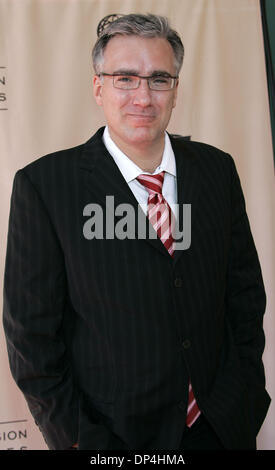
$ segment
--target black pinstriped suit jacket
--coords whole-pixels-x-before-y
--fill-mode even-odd
[[[265,294],[256,250],[252,239],[239,180],[232,157],[208,145],[170,136],[177,164],[178,203],[192,203],[191,245],[188,250],[177,251],[173,260],[159,240],[125,239],[86,239],[83,234],[83,226],[87,218],[82,211],[87,204],[97,203],[105,210],[106,195],[114,196],[115,204],[130,203],[137,209],[137,201],[102,142],[103,127],[86,144],[40,158],[16,173],[12,195],[4,289],[4,324],[12,374],[25,396],[34,418],[51,449],[63,449],[78,441],[81,449],[177,449],[180,443],[186,415],[188,380],[190,376],[199,406],[227,449],[253,449],[256,435],[266,415],[270,399],[265,389],[264,369],[261,358],[264,346],[262,320],[265,308]]]

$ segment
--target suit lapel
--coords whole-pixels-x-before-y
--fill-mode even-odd
[[[106,196],[114,196],[116,204],[125,203],[136,205],[138,204],[133,194],[113,159],[107,150],[102,140],[104,128],[100,128],[97,132],[85,145],[80,161],[80,168],[88,171],[88,177],[86,181],[90,192],[95,196],[97,201],[105,208],[106,202]]]
[[[107,150],[102,140],[104,128],[100,128],[97,132],[84,146],[80,159],[79,165],[81,169],[85,171],[85,183],[89,193],[92,197],[92,202],[99,204],[102,208],[106,207],[106,196],[113,196],[114,200],[114,208],[121,204],[129,204],[134,208],[135,218],[135,235],[138,239],[140,234],[138,230],[139,223],[143,225],[149,233],[150,225],[148,219],[139,206],[138,202],[113,159]],[[147,238],[139,241],[142,243],[147,242],[166,256],[170,256],[159,238]]]
[[[188,142],[183,137],[173,137],[173,135],[169,135],[174,153],[175,154],[177,174],[177,200],[179,208],[179,229],[182,233],[184,223],[183,216],[183,204],[191,204],[191,245],[192,243],[192,229],[194,225],[194,221],[196,216],[197,204],[197,200],[199,195],[200,183],[200,174],[198,170],[196,155],[192,147],[192,143]],[[176,250],[174,254],[174,263],[178,261],[178,260],[185,250]]]
[[[148,233],[149,222],[140,208],[136,199],[116,164],[106,148],[102,140],[104,129],[102,126],[97,132],[84,146],[80,159],[80,168],[86,172],[86,184],[89,192],[93,198],[92,201],[100,204],[102,208],[106,206],[106,196],[113,196],[115,208],[120,204],[129,204],[134,208],[135,216],[135,234],[137,238],[139,237],[138,226],[139,222],[145,224]],[[179,230],[182,231],[184,225],[182,204],[191,204],[191,244],[192,242],[192,229],[196,215],[197,201],[200,185],[200,176],[196,162],[196,155],[192,148],[192,144],[180,137],[173,137],[173,135],[169,135],[176,160],[177,176],[177,199],[179,207]],[[165,248],[159,238],[147,238],[143,241],[149,242],[156,249],[166,256],[170,256]],[[174,256],[174,264],[180,257],[184,250],[176,250]]]

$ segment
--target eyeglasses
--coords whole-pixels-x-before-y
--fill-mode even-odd
[[[162,91],[166,91],[174,88],[175,85],[178,78],[177,76],[173,77],[168,74],[164,75],[142,76],[138,75],[116,74],[110,74],[101,72],[103,73],[97,74],[100,76],[108,76],[113,78],[113,86],[119,89],[130,90],[137,89],[140,85],[142,79],[146,79],[149,87],[151,90]]]

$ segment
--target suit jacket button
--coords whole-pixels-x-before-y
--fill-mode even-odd
[[[182,343],[183,348],[185,349],[189,349],[191,345],[191,343],[189,339],[185,339]]]
[[[182,401],[180,402],[179,402],[178,406],[182,411],[186,411],[186,404]]]
[[[183,283],[181,278],[176,278],[174,281],[174,283],[175,287],[179,288],[183,286],[182,285]]]

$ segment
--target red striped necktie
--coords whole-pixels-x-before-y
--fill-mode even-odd
[[[140,174],[137,179],[147,190],[149,195],[148,200],[148,206],[147,215],[149,220],[163,244],[171,256],[173,257],[174,253],[174,248],[173,231],[175,223],[175,218],[171,209],[168,203],[163,196],[162,189],[164,178],[164,171],[158,174],[154,175]],[[186,423],[188,427],[191,427],[201,413],[195,399],[192,388],[191,383],[189,383],[188,407],[187,412]]]

